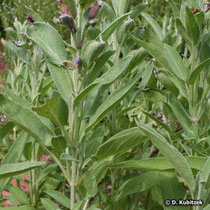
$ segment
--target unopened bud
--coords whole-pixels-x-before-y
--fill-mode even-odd
[[[67,61],[63,62],[64,65],[72,69],[76,69],[76,67],[73,63],[69,61]]]
[[[32,16],[33,15],[29,14],[27,15],[27,19],[29,23],[29,24],[33,24],[35,21]]]
[[[89,14],[88,13],[88,18],[89,20],[94,19],[97,15],[101,7],[98,3],[97,1],[91,8]]]
[[[76,33],[76,31],[73,17],[67,14],[64,14],[60,16],[59,19],[60,22],[69,27],[72,32],[72,33]]]

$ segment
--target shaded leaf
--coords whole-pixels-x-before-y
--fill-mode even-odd
[[[127,13],[118,18],[108,26],[105,30],[101,32],[101,36],[104,41],[106,41],[111,35],[121,24],[131,13],[130,11],[129,13]],[[96,38],[99,39],[99,38],[100,37]]]
[[[175,167],[176,171],[180,174],[187,184],[189,188],[193,191],[195,187],[195,181],[193,176],[192,171],[183,155],[174,147],[168,143],[166,139],[156,131],[153,129],[141,123],[137,122],[137,124],[141,129],[151,140],[160,151],[165,157],[168,161],[170,161],[173,166]]]
[[[72,94],[72,89],[68,76],[69,76],[65,69],[49,63],[47,65],[49,69],[51,75],[60,94],[66,102],[68,104]]]
[[[46,192],[49,196],[56,200],[62,205],[67,208],[70,208],[70,199],[62,193],[58,191],[53,190],[51,191]]]
[[[128,150],[135,146],[136,146],[141,143],[145,140],[145,138],[144,134],[140,131],[138,127],[133,127],[135,128],[130,128],[122,131],[118,133],[112,137],[99,147],[99,149],[96,154],[95,158],[100,159],[108,157]]]
[[[165,170],[173,170],[175,169],[172,163],[164,157],[156,157],[154,158],[145,159],[139,160],[130,160],[114,164],[114,165],[110,166],[116,168],[131,169],[150,170],[164,171]],[[208,158],[203,157],[189,156],[185,156],[186,159],[190,167],[191,168],[196,170],[201,171],[207,159]]]
[[[137,82],[140,78],[141,75],[137,75],[124,86],[116,91],[111,95],[106,98],[105,100],[97,110],[94,115],[90,118],[89,125],[86,131],[90,131],[96,124],[100,122],[100,120],[104,118],[108,112],[118,105],[120,101],[124,98]]]
[[[210,58],[206,60],[199,64],[196,68],[197,69],[194,69],[190,76],[189,81],[189,82],[192,86],[193,84],[203,69],[207,66],[208,66],[208,65],[210,62]]]
[[[66,103],[61,97],[59,93],[55,92],[54,91],[53,97],[45,104],[38,107],[34,107],[31,109],[40,115],[50,119],[53,123],[62,127],[67,124],[68,120],[68,107]]]

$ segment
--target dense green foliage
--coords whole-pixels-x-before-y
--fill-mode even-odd
[[[124,0],[118,1],[112,0],[105,2],[101,1],[81,0],[69,1],[69,7],[60,0],[60,13],[54,9],[52,13],[54,21],[49,23],[44,20],[50,17],[46,14],[40,17],[39,11],[30,10],[26,21],[15,20],[13,26],[7,29],[8,40],[1,40],[12,61],[13,70],[9,70],[6,85],[1,87],[0,100],[0,113],[2,113],[2,121],[0,129],[0,143],[8,152],[2,159],[0,169],[0,192],[7,190],[12,194],[0,200],[0,203],[9,200],[16,209],[70,209],[74,210],[117,209],[124,210],[157,209],[183,209],[208,210],[210,205],[210,169],[209,165],[210,133],[210,95],[209,91],[210,81],[210,37],[209,28],[210,13],[207,2],[201,0],[185,1],[179,6],[172,0],[160,5],[155,1],[136,5],[135,1]],[[27,195],[19,187],[10,184],[11,177],[21,181],[20,173],[30,176],[30,191]],[[202,205],[189,206],[169,206],[166,201],[179,200],[202,200]],[[173,17],[158,11],[158,7],[173,11]],[[163,17],[160,21],[156,19],[157,15]],[[62,26],[65,30],[57,30]],[[66,38],[66,30],[70,39]],[[150,11],[156,11],[151,16]],[[48,158],[43,160],[43,154]]]

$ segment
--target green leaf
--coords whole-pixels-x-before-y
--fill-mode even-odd
[[[179,54],[176,50],[176,49],[171,46],[164,44],[164,49],[165,57],[167,60],[169,65],[173,71],[176,76],[185,81],[187,78],[187,72],[188,72],[184,65],[184,64]]]
[[[8,122],[8,123],[1,127],[0,130],[0,144],[4,138],[8,133],[9,135],[9,132],[13,129],[15,125],[11,122]]]
[[[26,205],[30,203],[30,202],[26,194],[18,187],[13,185],[9,185],[8,188],[9,192],[21,203],[19,204]]]
[[[59,210],[60,209],[54,202],[49,199],[45,198],[41,198],[41,200],[40,198],[41,202],[45,208],[46,209],[55,210]]]
[[[162,31],[160,26],[157,22],[157,21],[152,18],[149,14],[142,12],[141,14],[149,23],[160,40],[163,40],[164,36],[163,37]]]
[[[82,61],[86,68],[88,68],[97,58],[100,54],[104,48],[105,47],[105,43],[101,43],[97,41],[93,40],[86,42],[83,47],[82,49],[82,53],[81,55]]]
[[[180,20],[178,19],[176,19],[176,26],[178,30],[179,33],[186,42],[188,45],[189,46],[191,47],[192,45],[192,43],[188,34],[187,35],[187,31]]]
[[[14,142],[10,148],[8,152],[2,161],[1,165],[13,163],[17,163],[20,159],[24,149],[28,134],[23,131],[22,131],[19,136]],[[0,181],[0,193],[1,193],[6,185],[10,180],[11,179],[3,179],[1,180]]]
[[[88,82],[90,82],[90,83],[100,76],[100,75],[103,70],[104,69],[100,67],[104,66],[107,61],[115,52],[114,50],[109,50],[107,51],[100,56],[96,61],[95,64],[88,75]]]
[[[163,171],[168,170],[174,170],[175,168],[173,164],[168,160],[164,157],[156,157],[154,158],[145,159],[139,160],[130,160],[117,163],[111,166],[111,167],[116,168],[128,169],[145,170]],[[207,159],[206,157],[189,156],[185,156],[186,159],[190,167],[191,168],[196,170],[201,171]]]
[[[61,160],[72,161],[79,161],[77,160],[70,155],[65,153],[62,153],[60,157]]]
[[[54,199],[58,201],[59,203],[65,207],[70,209],[70,199],[62,193],[58,191],[53,190],[51,191],[45,192]]]
[[[170,207],[172,206],[166,206],[164,202],[166,200],[171,200],[176,199],[174,200],[184,199],[186,193],[186,189],[184,189],[182,183],[179,182],[176,176],[177,175],[173,173],[159,172],[158,171],[156,179],[159,181],[158,186],[160,189],[161,196],[163,200],[158,202],[163,206],[164,210],[187,210],[186,206],[176,206]]]
[[[97,79],[92,83],[84,89],[78,94],[74,100],[74,104],[77,106],[79,106],[81,103],[91,90],[95,88],[99,83],[103,81],[103,79],[102,81],[99,77],[99,79]]]
[[[10,120],[22,128],[32,136],[42,142],[48,140],[49,135],[48,134],[48,130],[47,128],[38,117],[35,113],[28,109],[7,98],[1,94],[0,95],[0,112],[4,113]]]
[[[32,161],[30,162],[13,163],[9,164],[3,164],[0,168],[0,179],[11,177],[18,175],[27,171],[44,165],[46,163],[44,162],[34,162],[36,161],[32,162]]]
[[[208,179],[209,179],[210,171],[210,158],[209,156],[205,163],[202,170],[201,177],[201,182],[203,182],[207,183]]]
[[[116,18],[116,17],[115,13],[113,9],[108,3],[104,2],[103,3],[103,4],[100,10],[99,11],[99,16],[102,14],[104,14],[105,18],[106,16],[107,18],[110,23],[114,21]]]
[[[112,4],[116,14],[119,16],[123,15],[127,10],[129,4],[129,0],[122,0],[120,1],[112,0]]]
[[[120,198],[122,198],[130,194],[136,193],[139,192],[144,192],[148,190],[157,185],[159,181],[157,178],[157,176],[158,172],[151,171],[149,172],[143,173],[139,175],[134,175],[133,177],[123,181],[123,182],[118,189],[119,195],[120,193]]]
[[[105,30],[101,32],[101,36],[104,41],[106,41],[111,35],[121,24],[131,13],[130,11],[129,13],[127,13],[118,18],[108,26]],[[96,38],[99,39],[99,38],[100,37]]]
[[[130,35],[132,39],[138,43],[140,45],[145,48],[146,51],[150,54],[163,66],[173,75],[175,75],[182,80],[187,78],[187,71],[183,64],[181,59],[177,51],[170,46],[166,44],[162,44],[161,42],[156,43],[158,44],[153,43],[145,42],[139,39],[132,35]],[[172,62],[175,66],[173,66],[168,62]]]
[[[14,93],[14,91],[12,89],[6,88],[3,86],[1,86],[1,87],[3,91],[2,91],[4,95],[8,96],[13,101],[27,108],[30,108],[31,107],[31,103],[27,100],[25,98],[21,97]]]
[[[84,175],[84,185],[88,194],[87,194],[89,198],[93,196],[97,191],[95,193],[94,185],[97,185],[102,180],[105,175],[108,168],[109,161],[105,160],[100,160],[102,161],[97,162],[93,165],[89,169]]]
[[[156,131],[153,129],[141,123],[137,122],[137,124],[141,129],[155,145],[165,157],[167,160],[171,162],[171,163],[179,174],[180,174],[187,184],[188,186],[191,189],[192,193],[195,187],[195,181],[193,176],[192,171],[183,155],[174,147],[168,143],[166,139]]]
[[[1,39],[1,41],[4,46],[8,51],[9,56],[13,58],[14,60],[16,57],[19,58],[22,62],[27,63],[29,62],[29,57],[26,50],[22,47],[17,47],[13,42],[4,40],[5,39]]]
[[[204,210],[210,210],[210,204],[209,204],[204,208],[202,209]]]
[[[110,156],[115,155],[117,154],[128,150],[135,146],[136,146],[141,143],[145,140],[145,138],[144,134],[140,131],[138,127],[133,127],[135,128],[130,128],[122,131],[118,133],[112,137],[100,146],[99,149],[96,154],[95,158],[99,159],[106,158]]]
[[[43,23],[39,22],[31,25],[27,28],[26,33],[27,37],[36,43],[50,62],[57,65],[63,65],[63,62],[68,59],[67,58],[67,52],[66,54],[64,43],[61,37],[58,33],[57,30],[47,23]]]
[[[147,4],[140,4],[136,6],[135,6],[130,16],[133,20],[134,19],[139,16],[142,12],[147,6]]]
[[[99,127],[92,133],[92,134],[89,139],[87,143],[86,142],[85,155],[86,159],[91,156],[94,155],[95,155],[103,141],[105,133],[105,127],[103,126]]]
[[[196,68],[197,69],[194,69],[190,76],[189,81],[189,82],[192,86],[193,84],[203,69],[207,66],[208,66],[208,65],[210,62],[210,58],[206,60],[199,64]]]
[[[186,16],[185,21],[186,21],[185,23],[187,30],[188,35],[191,39],[194,45],[196,45],[198,42],[200,35],[200,31],[199,26],[194,15],[191,10],[187,7],[185,8],[186,10]]]
[[[68,107],[66,103],[61,97],[59,93],[55,92],[54,91],[53,97],[45,104],[38,107],[34,107],[31,109],[40,115],[50,119],[53,123],[62,127],[66,125],[68,121]]]
[[[17,207],[7,207],[6,206],[7,210],[37,210],[35,208],[31,207],[24,206],[21,206]],[[0,207],[0,210],[3,210],[3,209],[4,208],[4,209],[5,210],[5,207],[2,207]]]
[[[180,17],[179,10],[173,0],[169,0],[168,2],[172,10],[173,14],[175,18],[179,18]]]
[[[120,61],[120,62],[115,65],[111,68],[99,78],[102,79],[101,85],[104,85],[109,86],[111,84],[117,79],[124,73],[129,69],[129,64],[131,63],[133,56],[127,56],[121,60]],[[96,80],[98,80],[97,78]]]
[[[168,76],[168,75],[162,72],[158,72],[160,73],[156,75],[156,77],[168,91],[176,96],[180,95],[179,94],[179,89],[175,86],[173,82]]]
[[[117,106],[120,102],[129,92],[138,81],[139,80],[141,75],[140,74],[136,76],[124,86],[116,91],[111,95],[106,98],[105,100],[97,110],[94,115],[90,118],[89,125],[86,131],[89,131],[107,115],[113,108]]]
[[[168,100],[169,105],[174,113],[176,117],[181,124],[184,128],[184,129],[189,130],[191,128],[192,122],[190,119],[189,115],[185,109],[176,97],[172,95],[169,96],[169,102]]]
[[[47,65],[49,69],[51,75],[60,94],[66,102],[68,104],[72,94],[72,89],[68,76],[69,76],[65,69],[57,66],[50,63],[47,64]]]

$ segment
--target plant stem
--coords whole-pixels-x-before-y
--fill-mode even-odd
[[[202,199],[202,195],[203,189],[205,183],[204,182],[200,182],[199,185],[198,193],[197,200],[201,200]],[[203,208],[200,206],[196,206],[196,210],[199,210]]]
[[[31,188],[32,200],[32,204],[35,208],[36,204],[36,200],[37,200],[36,196],[37,192],[36,183],[36,172],[34,168],[32,171],[31,169]],[[35,139],[32,143],[32,156],[31,160],[34,161],[36,161],[36,146]]]
[[[72,169],[71,184],[71,209],[73,208],[75,201],[75,194],[76,178],[76,168],[77,170],[76,166],[76,162],[74,161],[72,161]],[[72,155],[75,159],[76,155],[76,149],[72,149]]]

